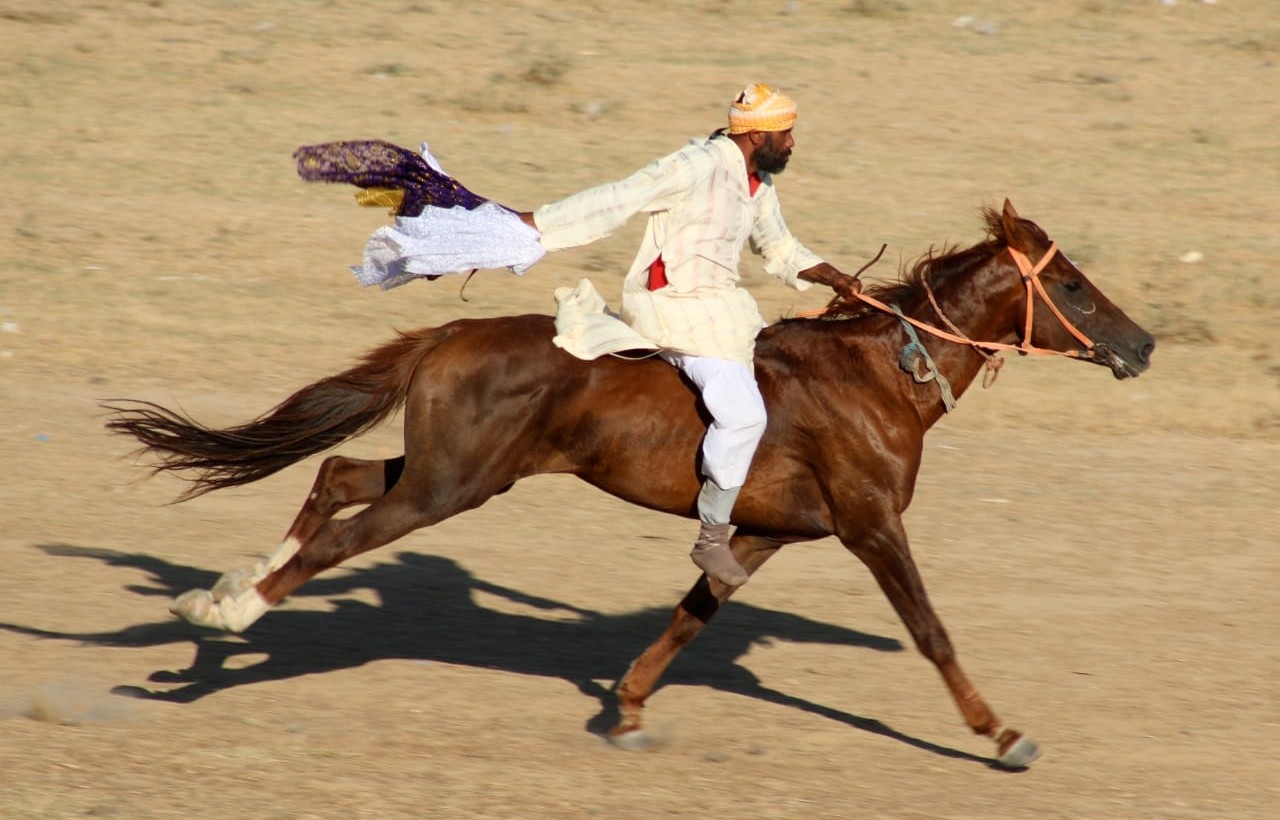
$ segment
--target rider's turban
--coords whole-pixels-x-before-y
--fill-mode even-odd
[[[793,127],[797,117],[797,108],[795,102],[786,95],[765,84],[755,84],[744,89],[731,104],[729,110],[729,134],[740,134],[752,131],[784,131]]]

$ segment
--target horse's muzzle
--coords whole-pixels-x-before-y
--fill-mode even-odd
[[[1155,345],[1155,341],[1149,339],[1139,348],[1135,349],[1130,357],[1126,357],[1110,345],[1105,343],[1098,343],[1088,349],[1082,357],[1087,361],[1108,367],[1116,379],[1120,380],[1137,377],[1150,367],[1150,357]]]

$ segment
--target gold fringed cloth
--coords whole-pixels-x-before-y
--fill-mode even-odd
[[[391,215],[396,215],[401,213],[405,196],[404,189],[395,189],[371,188],[359,191],[356,195],[357,204],[368,207],[386,207]]]

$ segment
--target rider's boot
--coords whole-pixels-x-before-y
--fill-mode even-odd
[[[749,575],[732,554],[729,543],[731,526],[729,522],[733,507],[741,487],[726,489],[721,488],[708,478],[704,483],[698,498],[698,511],[701,524],[699,535],[690,554],[693,562],[711,578],[729,586],[740,586],[748,581]]]

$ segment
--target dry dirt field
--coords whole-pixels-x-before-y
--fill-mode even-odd
[[[0,818],[244,818],[1267,818],[1280,816],[1277,503],[1280,498],[1280,5],[1270,0],[920,0],[584,0],[466,3],[437,0],[0,0],[0,810]],[[169,618],[167,599],[271,550],[310,487],[315,460],[251,486],[167,507],[183,485],[168,476],[147,481],[127,442],[104,434],[98,400],[132,396],[181,406],[211,424],[240,423],[403,328],[552,308],[551,291],[588,274],[614,300],[639,229],[549,259],[522,278],[485,271],[459,300],[456,280],[361,291],[346,269],[385,213],[353,206],[350,190],[298,182],[290,155],[297,145],[340,139],[428,140],[446,168],[478,192],[526,208],[621,175],[719,125],[729,96],[752,80],[774,81],[801,101],[797,156],[779,184],[791,228],[812,248],[852,270],[888,242],[888,258],[868,275],[886,279],[929,247],[980,240],[978,209],[1009,197],[1160,341],[1152,371],[1131,383],[1064,361],[1011,361],[993,390],[973,390],[932,434],[909,525],[921,570],[969,672],[997,711],[1042,743],[1046,755],[1026,772],[996,771],[864,569],[833,540],[795,547],[769,564],[674,665],[648,707],[661,747],[630,755],[604,743],[612,686],[696,576],[686,556],[694,525],[624,505],[567,477],[536,477],[483,507],[320,577],[240,637],[213,633]],[[818,307],[823,293],[795,294],[747,269],[766,316]],[[341,450],[373,457],[398,453],[395,423]]]

